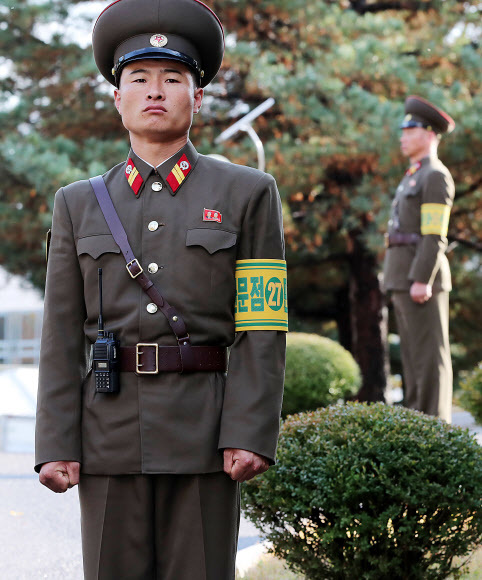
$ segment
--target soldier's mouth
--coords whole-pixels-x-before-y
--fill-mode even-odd
[[[152,112],[156,113],[157,112],[162,113],[166,113],[167,111],[163,106],[159,105],[150,105],[144,109],[144,112]]]

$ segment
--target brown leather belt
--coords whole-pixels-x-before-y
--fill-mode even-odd
[[[191,346],[192,356],[192,362],[187,366],[185,361],[181,361],[181,355],[179,346],[161,346],[155,343],[139,343],[133,346],[120,347],[120,370],[124,372],[134,372],[139,375],[157,374],[161,372],[169,372],[226,371],[227,363],[227,351],[226,347],[208,346]]]
[[[387,248],[395,246],[414,245],[418,243],[421,239],[421,235],[417,233],[399,233],[395,233],[385,234],[385,245]]]

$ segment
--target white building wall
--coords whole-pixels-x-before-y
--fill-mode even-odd
[[[43,310],[43,299],[41,293],[30,284],[20,277],[8,274],[4,268],[0,267],[0,364],[38,364]]]

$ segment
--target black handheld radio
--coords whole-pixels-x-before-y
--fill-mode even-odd
[[[95,378],[95,388],[97,393],[115,393],[119,392],[119,344],[112,332],[107,334],[104,330],[102,298],[102,269],[98,268],[99,292],[99,306],[98,335],[97,339],[93,346],[93,367]]]

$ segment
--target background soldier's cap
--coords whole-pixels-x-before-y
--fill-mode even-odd
[[[95,61],[102,75],[112,84],[118,87],[122,68],[131,61],[146,59],[167,59],[182,62],[193,70],[197,77],[199,86],[204,87],[215,77],[221,65],[224,52],[224,35],[221,22],[212,10],[199,0],[116,0],[101,13],[94,26],[92,43]]]
[[[455,127],[455,122],[448,114],[439,109],[431,103],[421,97],[412,95],[407,98],[405,102],[405,117],[400,127],[401,129],[405,128],[420,127],[433,131],[438,134],[447,133],[452,132]]]

